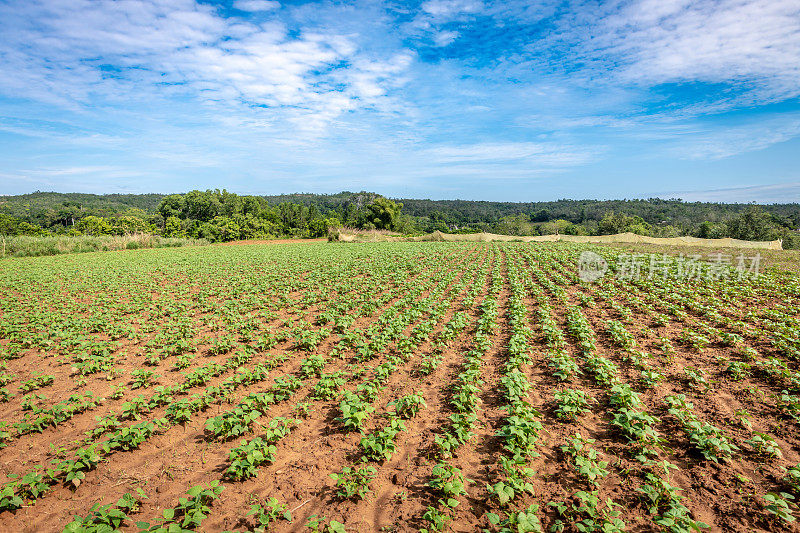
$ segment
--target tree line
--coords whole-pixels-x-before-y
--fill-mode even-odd
[[[685,202],[679,199],[613,200],[565,200],[523,203],[451,200],[389,199],[372,192],[343,192],[329,195],[293,194],[270,196],[240,195],[223,190],[189,191],[183,194],[103,195],[40,192],[16,196],[0,196],[0,234],[120,234],[140,232],[161,234],[165,236],[203,238],[215,241],[278,237],[312,238],[325,236],[331,227],[344,226],[365,229],[385,229],[409,234],[435,231],[464,233],[483,231],[513,235],[567,234],[578,235],[598,235],[628,232],[659,237],[690,235],[706,238],[732,237],[747,240],[784,240],[784,247],[800,247],[800,207],[797,203],[764,205]]]
[[[404,232],[411,230],[410,218],[401,216],[402,204],[373,193],[350,194],[349,201],[321,207],[313,203],[285,201],[275,203],[268,197],[235,194],[224,190],[196,190],[183,194],[160,195],[156,204],[149,199],[134,198],[139,206],[127,202],[125,198],[83,195],[79,198],[55,193],[36,193],[19,197],[0,197],[0,235],[39,235],[52,234],[85,235],[119,235],[133,233],[153,233],[168,237],[202,238],[214,242],[282,237],[313,238],[327,236],[329,228],[345,226],[362,229],[378,229]]]

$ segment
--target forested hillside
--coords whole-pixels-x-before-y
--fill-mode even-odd
[[[515,235],[554,234],[608,234],[626,231],[655,236],[692,235],[709,238],[730,236],[750,240],[784,239],[786,247],[795,247],[800,223],[800,207],[797,203],[765,205],[684,202],[678,199],[592,200],[565,200],[521,203],[455,200],[389,199],[372,192],[344,192],[327,195],[298,193],[272,196],[247,196],[215,190],[168,195],[158,194],[114,194],[104,195],[40,192],[16,196],[0,196],[0,234],[40,233],[119,234],[135,231],[151,232],[169,236],[201,237],[214,241],[284,236],[317,237],[326,235],[329,227],[341,225],[362,228],[388,229],[404,233],[485,231]]]

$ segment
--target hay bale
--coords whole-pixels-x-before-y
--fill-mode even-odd
[[[659,238],[640,235],[628,232],[619,234],[596,236],[553,235],[531,236],[516,236],[487,233],[459,234],[445,234],[437,230],[430,234],[406,239],[414,241],[459,242],[508,242],[512,241],[529,242],[552,242],[561,241],[577,243],[641,243],[659,245],[716,247],[736,248],[782,249],[782,241],[743,241],[729,238],[717,239],[704,239],[688,236],[669,238]]]

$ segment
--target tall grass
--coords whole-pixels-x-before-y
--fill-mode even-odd
[[[369,230],[346,227],[339,227],[335,228],[330,228],[328,234],[328,241],[359,242],[379,242],[396,240],[403,235],[399,233],[387,230],[381,230],[373,229]]]
[[[0,257],[46,256],[73,253],[146,248],[180,247],[180,246],[209,244],[203,239],[167,238],[149,234],[140,233],[120,236],[107,235],[99,236],[47,236],[43,237],[29,236],[22,236],[0,237]]]

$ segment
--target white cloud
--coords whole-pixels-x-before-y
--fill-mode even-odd
[[[207,103],[246,110],[252,105],[294,118],[319,130],[345,112],[364,107],[385,111],[393,106],[387,92],[401,77],[401,71],[409,66],[411,54],[394,51],[384,57],[364,54],[355,34],[342,35],[328,29],[307,29],[298,35],[279,22],[267,22],[259,25],[232,18],[224,19],[214,8],[188,0],[130,0],[124,3],[105,0],[43,0],[0,7],[0,92],[78,108],[96,104],[143,102],[175,96],[193,97]],[[268,6],[269,2],[244,2],[236,5],[250,9]]]
[[[521,163],[543,167],[568,167],[586,164],[595,158],[599,150],[595,147],[579,147],[554,143],[515,142],[517,143],[480,143],[476,144],[443,146],[429,149],[427,152],[435,163],[451,165],[462,164],[499,164],[511,162]]]
[[[429,0],[421,4],[421,10],[437,18],[448,18],[457,15],[468,13],[476,13],[484,9],[483,1],[475,0]]]
[[[697,118],[742,106],[778,101],[800,93],[800,4],[795,0],[615,0],[611,2],[539,0],[429,0],[414,8],[375,0],[291,2],[237,0],[234,11],[196,0],[0,0],[0,95],[4,95],[0,130],[13,134],[12,142],[28,150],[1,149],[5,169],[30,169],[29,154],[46,170],[99,166],[108,162],[157,176],[151,183],[172,175],[188,175],[187,188],[209,168],[205,183],[214,186],[221,176],[244,175],[279,180],[284,191],[298,183],[330,183],[330,190],[357,183],[403,183],[407,180],[461,183],[460,177],[525,179],[580,169],[604,157],[600,171],[634,172],[633,165],[678,159],[715,161],[792,139],[800,135],[800,118],[749,111],[738,117]],[[86,173],[102,186],[103,169]],[[55,177],[39,171],[36,179],[51,180]]]
[[[621,81],[649,86],[665,83],[698,82],[735,84],[745,91],[744,95],[716,94],[710,98],[728,100],[730,105],[776,101],[800,95],[800,4],[795,0],[639,0],[610,5],[604,11],[598,12],[586,7],[588,13],[598,19],[576,17],[573,21],[563,20],[558,38],[579,45],[574,49],[578,56],[567,60],[585,62],[591,69]]]
[[[280,3],[272,0],[235,0],[234,5],[233,3],[234,8],[244,11],[256,12],[271,11],[280,8]]]
[[[99,165],[84,166],[46,167],[20,170],[13,172],[0,172],[0,177],[6,184],[8,191],[16,190],[16,193],[30,192],[32,183],[37,189],[52,190],[64,190],[63,183],[69,183],[70,189],[77,192],[103,190],[107,192],[120,192],[128,190],[136,190],[135,183],[146,173],[140,169],[133,169],[113,166]]]
[[[414,38],[421,38],[436,47],[446,47],[455,42],[462,34],[446,25],[459,24],[466,24],[477,15],[485,11],[486,7],[482,1],[476,0],[429,0],[422,3],[416,16],[408,23],[404,25],[403,31]]]
[[[433,40],[436,46],[442,47],[447,46],[453,43],[459,36],[459,32],[455,31],[439,31],[433,35]]]
[[[711,128],[699,126],[693,131],[671,135],[666,138],[669,153],[680,158],[702,160],[715,160],[735,156],[740,154],[764,149],[775,144],[787,141],[796,137],[800,136],[800,116],[791,116],[763,119],[756,123]]]
[[[58,168],[48,168],[31,170],[27,173],[43,176],[52,177],[57,177],[81,175],[101,173],[105,174],[109,172],[125,171],[114,166],[100,165],[93,166],[82,166]]]

